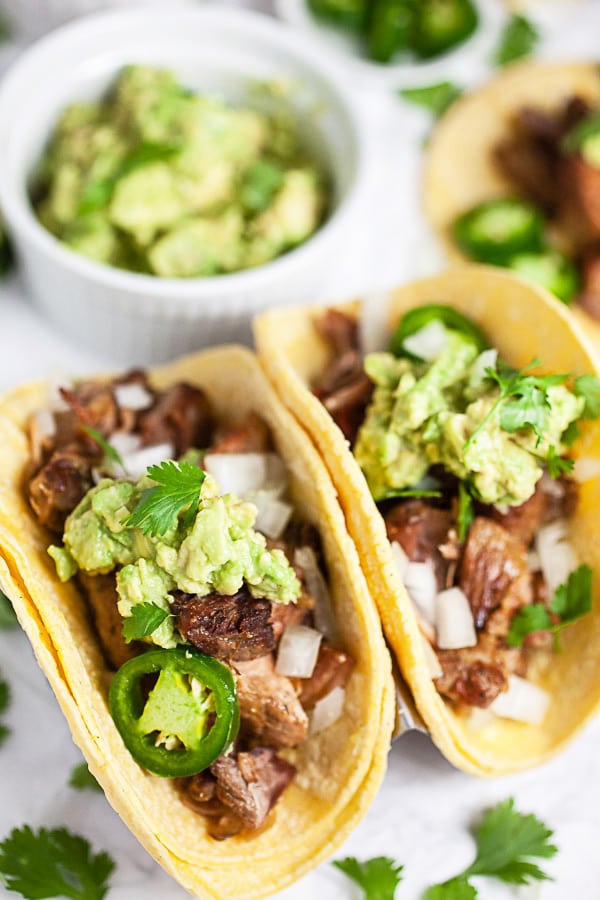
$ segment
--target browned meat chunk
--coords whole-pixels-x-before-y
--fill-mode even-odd
[[[92,460],[67,449],[55,451],[48,461],[31,480],[27,487],[29,501],[40,523],[55,532],[62,533],[66,518],[93,485],[91,476]]]
[[[520,606],[531,603],[532,597],[531,577],[527,565],[526,549],[522,542],[494,521],[478,516],[470,527],[461,565],[460,586],[467,597],[472,608],[477,629],[484,628],[489,617],[498,607],[510,605],[513,612]]]
[[[575,212],[583,221],[586,237],[590,242],[600,240],[600,169],[591,165],[580,155],[574,155],[567,158],[564,163],[566,171],[565,182],[570,201],[573,205]]]
[[[211,453],[234,453],[267,452],[271,447],[270,437],[267,425],[256,413],[251,413],[240,423],[221,428],[217,431],[210,449]]]
[[[75,415],[76,422],[75,426],[82,424],[89,426],[100,432],[103,436],[107,436],[117,429],[119,422],[119,412],[112,384],[90,381],[81,383],[71,389],[61,388],[60,394]],[[59,432],[64,438],[68,432],[63,422]]]
[[[110,667],[115,671],[127,661],[139,653],[141,648],[139,642],[126,643],[122,633],[123,620],[117,608],[118,598],[114,573],[90,576],[83,572],[78,572],[78,579],[87,600],[104,655]]]
[[[429,505],[420,500],[409,500],[393,506],[384,516],[388,537],[391,542],[398,542],[411,561],[432,562],[438,584],[441,589],[449,586],[448,575],[454,568],[453,564],[458,558],[458,543],[452,513],[448,510],[439,509]]]
[[[218,840],[224,840],[239,833],[244,827],[244,821],[237,815],[216,796],[217,780],[209,771],[205,771],[188,778],[180,779],[179,784],[180,795],[183,803],[195,812],[200,814],[209,819],[208,831],[211,836]]]
[[[306,738],[308,726],[308,718],[298,698],[290,679],[275,672],[273,657],[269,655],[249,662],[234,663],[234,667],[238,674],[236,680],[243,732],[254,740],[277,748],[297,746]]]
[[[241,660],[251,660],[269,653],[275,648],[275,639],[271,620],[271,603],[267,600],[254,598],[244,586],[236,595],[227,596],[215,594],[200,597],[176,593],[172,609],[176,617],[176,625],[183,637],[203,652],[218,659]]]
[[[521,541],[527,548],[531,543],[535,535],[546,519],[546,511],[548,504],[548,496],[542,489],[538,483],[535,493],[524,503],[519,506],[509,507],[506,513],[501,513],[493,506],[491,513],[492,518],[513,536]]]
[[[273,602],[272,607],[271,622],[275,639],[278,642],[284,630],[292,625],[309,625],[311,615],[309,609],[296,603],[288,603],[288,604]]]
[[[181,381],[161,393],[153,407],[140,414],[136,430],[145,446],[166,442],[173,443],[176,455],[180,456],[192,447],[206,447],[210,442],[213,426],[213,422],[208,400],[203,391]]]
[[[305,709],[311,709],[321,699],[329,694],[334,688],[345,686],[354,667],[354,660],[347,653],[332,646],[323,641],[320,647],[316,665],[311,677],[306,679],[296,679],[296,683],[299,689],[299,699]]]
[[[493,642],[490,648],[480,641],[477,647],[458,650],[439,650],[437,654],[444,674],[434,681],[439,692],[458,703],[484,708],[490,705],[497,696],[508,687],[507,672],[502,656]]]
[[[260,747],[250,751],[238,753],[236,759],[232,756],[222,756],[211,765],[211,773],[217,778],[216,797],[236,814],[247,828],[256,829],[262,825],[281,794],[293,778],[296,771],[294,766],[277,756],[272,748]]]

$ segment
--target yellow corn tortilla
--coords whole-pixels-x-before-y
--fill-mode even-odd
[[[438,693],[429,674],[422,639],[412,605],[398,575],[383,520],[371,496],[365,480],[341,432],[309,387],[330,359],[330,349],[316,331],[313,323],[326,307],[270,311],[255,320],[255,338],[261,363],[282,397],[313,439],[328,467],[346,517],[349,532],[355,540],[370,590],[378,605],[385,632],[428,730],[440,750],[454,765],[470,773],[493,776],[537,765],[562,748],[600,707],[600,532],[597,525],[597,512],[600,507],[600,477],[581,485],[577,515],[570,520],[572,539],[580,559],[594,569],[594,611],[564,631],[564,651],[552,657],[550,669],[530,677],[552,693],[552,705],[542,726],[535,727],[499,719],[477,732],[465,716],[457,715]],[[439,276],[422,280],[388,293],[390,333],[404,312],[430,302],[447,304],[474,318],[506,361],[520,368],[538,356],[547,372],[598,373],[590,343],[561,303],[542,290],[495,267],[464,265]],[[588,421],[581,423],[581,436],[573,447],[573,456],[600,456],[600,422]],[[358,316],[360,300],[336,308]]]
[[[357,662],[348,684],[343,716],[288,755],[299,772],[260,833],[216,841],[207,835],[205,819],[183,806],[171,781],[147,774],[136,764],[124,746],[110,716],[106,702],[110,678],[75,584],[60,584],[46,550],[52,536],[36,522],[23,494],[23,477],[28,458],[27,422],[31,414],[47,405],[48,386],[39,383],[15,390],[0,402],[0,587],[8,594],[79,745],[112,806],[155,859],[190,892],[200,898],[252,900],[279,891],[333,852],[365,813],[382,780],[394,717],[391,665],[376,612],[363,577],[355,547],[346,530],[331,481],[313,446],[272,391],[253,354],[241,347],[227,347],[188,357],[151,373],[151,382],[161,389],[181,379],[205,388],[218,420],[237,420],[253,409],[268,423],[276,447],[289,468],[291,496],[299,515],[316,526],[322,537],[342,644]]]
[[[481,88],[459,99],[444,116],[435,128],[427,150],[424,163],[423,200],[425,213],[430,223],[438,234],[451,261],[458,262],[467,259],[451,236],[451,226],[459,215],[481,202],[497,197],[519,194],[510,180],[503,177],[492,161],[492,148],[509,133],[512,118],[519,109],[529,105],[544,111],[556,110],[567,98],[577,95],[600,108],[600,66],[589,63],[552,63],[526,62],[509,67]],[[575,304],[569,309],[585,328],[590,337],[600,349],[600,323]],[[562,241],[569,243],[566,234]]]

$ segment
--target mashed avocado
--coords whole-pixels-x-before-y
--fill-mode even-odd
[[[116,579],[120,613],[125,617],[131,616],[133,607],[141,603],[152,603],[168,611],[170,591],[178,590],[202,596],[215,592],[231,596],[245,584],[253,596],[284,603],[296,601],[300,592],[300,585],[293,569],[281,549],[267,550],[265,537],[252,529],[258,512],[253,505],[242,501],[231,494],[220,496],[215,482],[208,475],[203,485],[199,509],[192,522],[186,524],[180,515],[176,527],[159,536],[145,535],[138,528],[127,526],[126,520],[137,504],[144,490],[154,483],[144,475],[136,484],[125,480],[104,479],[88,493],[67,519],[64,534],[64,547],[50,547],[49,552],[55,561],[60,580],[68,580],[79,569],[91,574],[105,573],[117,569]],[[168,618],[152,633],[152,642],[166,648],[174,647],[179,641],[172,618]]]
[[[373,353],[365,358],[365,370],[375,385],[373,397],[358,435],[354,453],[365,475],[374,498],[380,500],[417,485],[433,465],[440,465],[461,479],[469,481],[477,497],[487,504],[520,505],[532,495],[543,470],[542,466],[551,449],[559,455],[567,450],[562,438],[568,426],[582,416],[585,401],[560,384],[548,387],[543,411],[545,432],[540,438],[530,426],[508,432],[502,427],[496,402],[500,396],[500,387],[484,373],[487,365],[495,369],[495,355],[491,360],[489,349],[480,354],[473,341],[463,333],[446,328],[446,342],[438,355],[428,363],[394,357],[391,353]]]
[[[231,272],[263,264],[306,240],[319,227],[326,208],[326,194],[323,175],[302,148],[291,115],[280,110],[274,113],[229,106],[221,98],[197,95],[181,85],[171,72],[140,66],[125,66],[112,93],[103,101],[72,105],[62,113],[40,166],[33,201],[40,221],[61,241],[88,258],[118,267],[165,277],[198,277]]]

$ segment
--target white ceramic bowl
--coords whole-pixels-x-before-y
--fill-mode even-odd
[[[139,10],[96,15],[66,26],[40,41],[22,56],[0,85],[0,205],[10,231],[28,288],[36,304],[70,337],[116,359],[138,364],[163,360],[199,347],[228,340],[249,340],[251,316],[265,307],[314,300],[314,290],[335,253],[342,248],[347,228],[359,203],[366,156],[365,143],[349,97],[311,42],[261,14],[209,5],[195,9]],[[235,103],[248,102],[255,80],[290,80],[295,87],[286,98],[299,119],[306,140],[332,176],[333,207],[326,222],[306,243],[262,267],[211,278],[166,279],[124,271],[91,261],[62,245],[37,220],[28,199],[27,181],[61,110],[72,101],[99,96],[124,64],[133,62],[171,68],[191,88],[221,95]]]

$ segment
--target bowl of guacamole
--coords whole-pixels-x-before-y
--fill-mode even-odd
[[[365,140],[346,90],[309,42],[268,18],[246,10],[209,7],[107,12],[63,27],[25,52],[0,86],[0,128],[5,138],[0,147],[0,202],[32,299],[65,333],[110,358],[142,363],[163,360],[214,342],[249,339],[251,316],[267,306],[311,300],[333,256],[343,250],[344,236],[360,198],[365,164]]]

